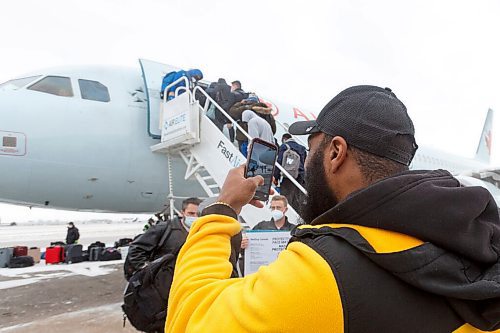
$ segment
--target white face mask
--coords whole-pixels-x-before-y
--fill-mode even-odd
[[[198,217],[185,216],[184,219],[184,224],[189,228],[191,227],[194,222],[197,218]]]
[[[284,215],[282,211],[278,210],[272,210],[271,213],[272,214],[272,218],[276,221],[282,219]]]

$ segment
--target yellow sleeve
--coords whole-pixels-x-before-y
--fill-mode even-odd
[[[209,215],[199,218],[194,224],[177,260],[173,283],[170,293],[165,332],[315,332],[324,331],[327,327],[329,332],[343,332],[343,316],[341,300],[335,279],[330,267],[322,257],[305,244],[298,242],[291,243],[286,250],[282,251],[276,261],[268,266],[261,267],[257,272],[243,278],[230,278],[232,267],[228,259],[230,254],[230,238],[239,232],[240,224],[232,218],[221,215]]]

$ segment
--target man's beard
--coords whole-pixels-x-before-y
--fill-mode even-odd
[[[300,206],[300,215],[306,224],[310,224],[316,218],[328,210],[336,205],[338,201],[326,181],[326,174],[323,163],[324,155],[324,151],[317,151],[314,155],[310,157],[311,159],[305,172],[305,184],[304,186],[308,193],[305,204]]]

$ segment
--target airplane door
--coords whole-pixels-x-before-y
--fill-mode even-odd
[[[161,106],[160,91],[163,78],[167,73],[180,70],[180,68],[144,59],[138,59],[141,67],[147,101],[148,117],[148,135],[156,139],[161,139],[160,118]]]

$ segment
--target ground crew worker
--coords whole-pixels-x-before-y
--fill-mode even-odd
[[[294,123],[289,130],[292,135],[309,135],[310,153],[306,161],[305,185],[308,192],[307,205],[303,206],[302,216],[308,224],[297,228],[292,233],[292,241],[275,262],[244,278],[231,279],[230,239],[241,231],[236,216],[247,202],[263,208],[263,203],[251,201],[258,185],[263,183],[263,177],[244,178],[244,166],[231,170],[222,188],[217,202],[204,209],[203,214],[191,230],[178,258],[170,294],[166,332],[470,332],[500,330],[500,225],[497,207],[490,193],[481,187],[463,187],[448,171],[409,171],[408,167],[417,149],[414,137],[414,128],[404,105],[391,90],[372,86],[356,86],[345,90],[335,97],[324,107],[316,121]]]
[[[73,222],[69,222],[67,226],[66,244],[68,245],[73,244],[77,244],[80,237],[79,231],[76,227]]]

